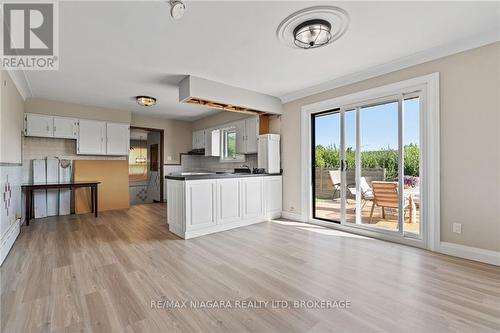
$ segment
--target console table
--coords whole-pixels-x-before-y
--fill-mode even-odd
[[[33,218],[33,192],[36,190],[59,189],[72,189],[89,187],[91,191],[92,211],[97,218],[98,216],[98,186],[101,182],[93,181],[75,181],[73,182],[42,183],[30,183],[22,184],[21,187],[25,192],[26,200],[26,225],[29,225],[30,218]]]

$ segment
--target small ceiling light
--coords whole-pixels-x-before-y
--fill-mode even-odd
[[[137,96],[136,99],[137,103],[140,105],[148,107],[152,106],[156,104],[156,98],[148,96]]]
[[[172,18],[175,20],[182,18],[185,12],[186,8],[185,4],[182,1],[178,0],[171,0],[169,1],[171,8],[170,13]]]
[[[331,30],[331,24],[325,20],[317,19],[313,19],[304,22],[300,24],[295,28],[293,32],[295,45],[301,48],[307,49],[320,47],[327,44],[332,37]]]

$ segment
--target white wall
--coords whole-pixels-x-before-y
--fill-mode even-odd
[[[24,102],[12,80],[8,72],[4,70],[1,70],[0,79],[1,84],[0,105],[0,163],[11,163],[20,164],[22,160],[21,153],[21,141],[23,126],[23,122]]]
[[[191,122],[159,118],[147,117],[140,115],[132,114],[131,126],[143,127],[147,128],[160,129],[164,129],[164,164],[180,164],[180,153],[187,153],[191,148],[192,143],[191,134]]]
[[[106,108],[65,102],[38,98],[27,98],[25,105],[26,112],[69,117],[115,122],[131,123],[131,112],[129,111]]]
[[[0,264],[3,262],[19,233],[22,204],[21,186],[22,180],[22,169],[21,165],[22,159],[22,143],[21,138],[23,126],[23,122],[24,102],[7,71],[1,70],[0,71]]]
[[[492,44],[401,70],[290,102],[285,105],[281,120],[283,183],[283,207],[285,211],[301,214],[301,189],[300,151],[301,143],[300,130],[300,111],[302,106],[324,100],[353,93],[435,72],[440,72],[441,189],[441,241],[496,251],[500,251],[500,105],[500,42]],[[462,223],[462,234],[452,233],[452,222]]]

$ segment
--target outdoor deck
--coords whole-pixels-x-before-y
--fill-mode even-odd
[[[376,228],[397,231],[397,225],[398,213],[396,209],[390,209],[386,208],[386,218],[382,219],[382,212],[380,207],[375,207],[371,223],[369,223],[372,202],[368,201],[362,210],[362,224],[368,226]],[[322,199],[316,198],[316,217],[319,218],[333,220],[340,220],[340,199]],[[415,222],[409,223],[409,214],[407,213],[405,218],[404,231],[419,234],[420,226],[420,210],[417,206]],[[347,199],[346,221],[355,223],[355,200]]]

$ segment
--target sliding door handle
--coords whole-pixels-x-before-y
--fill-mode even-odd
[[[345,160],[341,160],[340,163],[340,171],[347,171],[348,169],[348,162]]]

